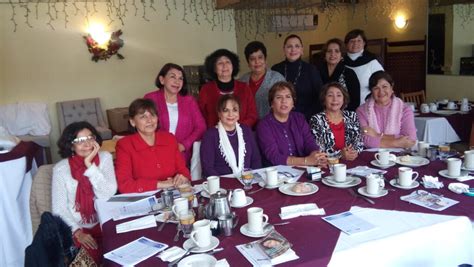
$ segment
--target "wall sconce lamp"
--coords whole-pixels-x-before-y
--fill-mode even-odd
[[[407,21],[406,17],[402,14],[395,16],[394,24],[396,28],[396,29],[401,30],[406,28],[408,24],[408,19]]]
[[[124,59],[124,56],[117,52],[122,46],[123,48],[124,43],[122,39],[120,39],[120,35],[122,35],[122,31],[120,30],[110,33],[106,32],[104,26],[100,24],[91,24],[87,31],[88,33],[84,38],[88,47],[88,51],[92,54],[92,60],[96,62],[100,60],[106,60],[112,56],[116,54],[119,59]]]

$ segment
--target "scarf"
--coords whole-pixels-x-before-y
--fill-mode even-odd
[[[219,135],[219,147],[221,154],[228,165],[231,169],[233,174],[237,177],[239,176],[244,167],[244,160],[246,152],[245,145],[245,141],[244,141],[242,128],[241,128],[239,123],[236,123],[236,130],[238,141],[238,164],[235,155],[234,150],[230,142],[226,131],[223,126],[221,121],[219,121],[216,127],[217,127]]]
[[[76,192],[75,206],[75,210],[81,214],[82,222],[85,223],[93,223],[97,221],[96,212],[94,205],[94,199],[95,195],[88,177],[87,178],[84,174],[87,169],[86,165],[84,163],[84,158],[76,155],[75,156],[69,157],[68,160],[70,166],[71,172],[73,178],[78,181],[78,184]],[[93,160],[92,163],[99,167],[100,160],[98,155],[96,155]]]
[[[387,121],[385,127],[384,134],[392,135],[396,135],[400,132],[402,115],[403,111],[404,104],[402,100],[397,97],[393,97],[390,104],[388,116]],[[373,128],[377,133],[381,133],[381,126],[383,125],[378,125],[377,119],[377,115],[375,111],[375,102],[372,97],[367,100],[367,112],[369,127]]]
[[[366,64],[373,60],[377,59],[375,55],[369,52],[364,50],[364,51],[357,53],[347,53],[347,54],[344,58],[345,65],[349,67],[355,68]]]

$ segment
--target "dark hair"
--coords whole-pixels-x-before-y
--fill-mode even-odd
[[[334,87],[340,90],[343,96],[343,104],[341,108],[341,110],[345,109],[350,101],[350,97],[348,92],[346,88],[341,84],[338,82],[330,82],[326,84],[321,88],[320,97],[320,101],[323,107],[325,108],[325,102],[327,93],[331,87]]]
[[[364,50],[367,44],[367,38],[364,31],[360,29],[354,29],[347,33],[345,37],[344,42],[346,44],[352,39],[356,38],[360,35],[364,42],[365,43],[364,48]]]
[[[175,69],[181,72],[183,76],[183,84],[182,88],[179,92],[179,94],[183,96],[188,94],[187,86],[187,82],[184,70],[182,67],[176,64],[172,63],[166,63],[161,69],[157,76],[156,75],[155,83],[156,87],[161,88],[163,88],[163,83],[162,85],[158,77],[165,77],[171,69]]]
[[[232,77],[234,77],[239,73],[240,67],[240,61],[238,55],[226,49],[218,49],[206,57],[205,62],[205,67],[206,71],[211,78],[215,80],[217,80],[217,75],[215,71],[216,63],[218,59],[222,57],[226,57],[231,61],[233,69],[232,73]]]
[[[132,119],[138,114],[142,114],[146,112],[147,111],[155,115],[159,115],[158,114],[155,104],[151,99],[139,98],[137,99],[136,99],[129,105],[129,109],[128,114],[130,119]]]
[[[222,95],[218,100],[217,105],[217,112],[223,112],[224,109],[228,101],[233,101],[237,103],[240,111],[240,108],[241,106],[239,98],[237,97],[233,94],[224,94],[226,95]]]
[[[257,41],[253,41],[249,43],[245,46],[244,52],[247,62],[249,62],[249,58],[251,54],[259,51],[260,50],[263,54],[266,59],[267,55],[267,51],[265,45],[261,42]]]
[[[290,34],[292,35],[287,36],[284,41],[283,46],[285,46],[288,40],[293,38],[297,38],[303,46],[303,44],[302,40],[298,35],[294,34]]]
[[[83,121],[78,122],[74,122],[65,127],[57,143],[59,149],[58,153],[62,158],[66,158],[71,157],[74,153],[72,149],[73,146],[72,141],[77,138],[77,134],[84,129],[88,129],[95,137],[98,144],[101,145],[102,143],[102,139],[100,135],[96,129],[89,122]]]
[[[377,71],[372,74],[369,79],[369,89],[372,93],[373,88],[376,86],[379,81],[379,80],[383,79],[387,81],[393,88],[394,84],[394,81],[390,74],[384,71]]]
[[[335,38],[328,40],[324,45],[321,52],[324,60],[325,60],[325,55],[327,52],[328,48],[330,44],[337,44],[342,55],[346,52],[344,44],[342,40],[338,38]]]
[[[271,106],[274,99],[276,93],[285,89],[289,89],[294,103],[296,103],[296,92],[292,83],[285,81],[279,81],[281,82],[276,82],[271,88],[269,91],[268,96],[268,101],[270,106]]]

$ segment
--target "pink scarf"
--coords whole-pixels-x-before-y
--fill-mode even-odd
[[[397,97],[393,97],[391,101],[390,108],[384,129],[384,134],[391,135],[395,135],[399,134],[401,127],[401,119],[402,119],[404,103],[401,99]],[[370,98],[367,102],[367,112],[369,127],[373,128],[377,133],[382,133],[381,129],[384,125],[378,125],[377,116],[375,109],[375,102],[373,98]]]

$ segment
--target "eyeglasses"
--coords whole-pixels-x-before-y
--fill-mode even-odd
[[[74,139],[71,143],[73,144],[82,145],[86,143],[91,143],[95,141],[96,139],[97,138],[93,135],[89,135],[91,136],[79,137]]]

